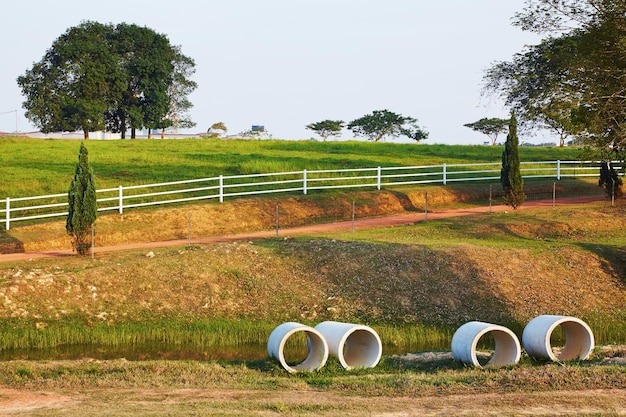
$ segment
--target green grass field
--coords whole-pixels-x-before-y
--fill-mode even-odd
[[[501,160],[502,146],[464,146],[378,143],[351,141],[347,142],[279,141],[199,139],[165,140],[145,140],[88,141],[86,145],[99,189],[112,187],[166,182],[229,175],[294,171],[300,170],[364,168],[464,163],[496,163]],[[0,198],[9,197],[13,198],[48,194],[65,193],[73,175],[79,148],[79,140],[47,140],[16,138],[0,138],[0,151],[2,162],[0,169]],[[577,148],[554,148],[522,147],[519,152],[523,161],[578,160],[581,150]]]

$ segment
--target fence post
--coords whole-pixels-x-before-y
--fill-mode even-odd
[[[123,186],[120,185],[119,188],[118,196],[118,200],[119,208],[118,207],[119,214],[123,214]]]
[[[377,190],[381,190],[381,171],[382,171],[380,166],[378,167],[377,168]]]
[[[303,171],[303,194],[306,195],[307,195],[307,171],[305,168]]]
[[[222,203],[223,203],[223,197],[224,199],[223,190],[223,175],[220,175],[219,178],[219,202]]]
[[[557,160],[557,180],[560,180],[561,178],[561,161],[559,160]]]
[[[443,185],[447,185],[447,166],[445,162],[443,165]]]
[[[191,246],[191,213],[188,213],[188,220],[187,224],[188,234],[188,246]]]
[[[615,205],[615,181],[613,178],[612,183],[611,201],[611,206],[614,207]]]
[[[5,218],[6,222],[5,229],[6,231],[10,230],[10,197],[7,197],[6,199],[6,203],[5,210],[6,208],[5,214]]]
[[[353,201],[352,204],[352,232],[354,232],[355,228],[355,201]]]

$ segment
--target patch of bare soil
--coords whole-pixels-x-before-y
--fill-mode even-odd
[[[44,409],[49,410],[53,410],[71,406],[77,404],[77,397],[55,392],[45,391],[47,392],[39,391],[35,392],[27,390],[18,390],[14,389],[0,388],[0,415],[11,415]]]

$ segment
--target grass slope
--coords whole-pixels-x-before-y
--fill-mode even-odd
[[[98,189],[113,187],[157,183],[229,175],[323,169],[370,168],[380,166],[405,166],[463,163],[499,162],[503,147],[397,144],[389,143],[288,141],[270,140],[266,141],[203,139],[183,139],[179,140],[138,140],[92,141],[86,142]],[[79,143],[75,140],[47,140],[16,138],[0,138],[0,153],[2,160],[0,167],[0,198],[65,193],[73,175],[78,153]],[[553,160],[579,160],[580,148],[546,148],[524,147],[519,150],[522,161]]]
[[[107,337],[106,329],[144,324],[171,327],[173,337],[189,323],[219,321],[247,323],[230,343],[264,343],[273,325],[293,320],[311,323],[329,319],[369,323],[378,327],[386,345],[410,344],[412,333],[403,330],[419,325],[437,327],[447,338],[451,329],[471,319],[507,324],[517,331],[537,314],[562,314],[582,317],[590,323],[600,343],[624,343],[626,339],[626,235],[625,206],[612,208],[602,204],[584,206],[552,209],[530,209],[512,214],[488,214],[420,223],[413,225],[319,236],[216,244],[155,250],[155,258],[145,257],[145,251],[103,254],[95,258],[65,258],[1,264],[0,276],[0,317],[5,328],[22,335],[16,339],[35,343],[38,338],[67,341],[82,328],[96,328]],[[81,338],[79,334],[75,343],[90,341]],[[157,332],[152,337],[169,337]]]

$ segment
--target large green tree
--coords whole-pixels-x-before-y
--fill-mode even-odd
[[[526,48],[525,52],[515,55],[512,61],[497,63],[489,69],[486,75],[487,90],[501,94],[523,121],[535,121],[560,130],[562,139],[565,135],[574,135],[595,150],[595,154],[603,159],[623,159],[626,149],[626,55],[626,2],[622,0],[527,0],[525,8],[514,17],[514,24],[525,30],[550,34],[540,44]]]
[[[419,127],[416,119],[399,114],[386,110],[375,110],[372,114],[368,114],[349,123],[347,127],[357,136],[363,136],[372,141],[377,142],[386,137],[393,138],[403,136],[418,142],[428,137],[428,132]]]
[[[78,162],[75,169],[74,177],[70,184],[68,195],[69,210],[66,225],[67,232],[72,238],[74,248],[78,253],[82,255],[86,254],[90,245],[90,233],[97,217],[97,207],[96,190],[92,171],[89,165],[87,148],[81,143],[79,154]]]
[[[127,128],[131,128],[131,137],[135,138],[136,130],[145,127],[153,129],[164,117],[167,111],[169,102],[167,91],[173,69],[173,50],[164,34],[158,34],[149,28],[126,24],[120,24],[115,27],[115,52],[117,61],[123,70],[125,77],[125,90],[122,97],[108,115],[108,121],[109,129],[114,132],[120,132],[124,139]]]
[[[41,60],[23,75],[18,78],[18,83],[26,99],[22,106],[26,109],[26,117],[44,132],[82,130],[87,140],[90,131],[105,129],[105,112],[119,100],[124,90],[124,74],[117,62],[114,52],[114,34],[111,26],[93,22],[84,22],[78,26],[71,28],[57,39]]]
[[[498,136],[502,133],[507,131],[508,127],[509,121],[508,119],[495,118],[483,118],[475,122],[466,124],[463,126],[470,128],[475,131],[485,134],[491,141],[491,145],[496,145]]]
[[[344,121],[340,120],[327,120],[329,119],[318,122],[312,123],[306,126],[306,128],[313,131],[318,134],[322,138],[324,142],[331,136],[340,136],[342,131],[344,127]]]
[[[517,120],[515,114],[512,112],[509,124],[509,131],[502,156],[501,182],[503,189],[505,203],[515,209],[524,203],[526,197],[523,188],[523,180],[521,172],[519,153],[519,140],[517,134]]]
[[[197,86],[190,78],[194,71],[194,61],[180,52],[180,48],[170,45],[168,38],[148,28],[123,23],[116,26],[84,21],[81,25],[70,29],[55,41],[42,60],[17,80],[26,98],[24,105],[27,117],[45,132],[83,130],[87,139],[89,131],[107,129],[113,132],[120,132],[123,138],[128,128],[133,138],[137,129],[148,128],[150,132],[155,129],[164,129],[176,123],[178,114],[185,112],[192,106],[187,97]]]

